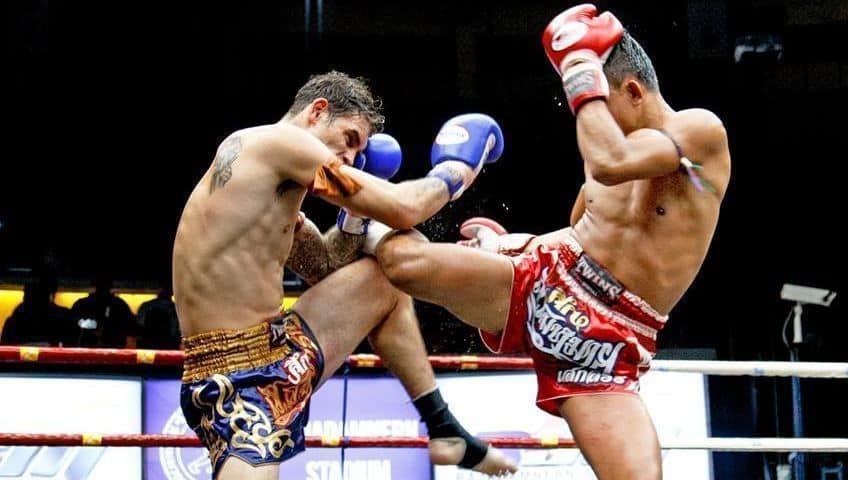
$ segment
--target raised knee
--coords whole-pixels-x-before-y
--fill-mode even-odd
[[[397,288],[403,290],[413,284],[421,278],[425,264],[422,260],[424,243],[403,234],[398,234],[383,241],[377,249],[376,257],[387,279]]]

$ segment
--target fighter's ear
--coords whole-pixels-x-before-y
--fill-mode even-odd
[[[642,84],[634,77],[627,77],[622,84],[622,90],[633,103],[640,103],[645,96],[646,90]]]
[[[319,118],[321,114],[327,111],[329,103],[327,99],[320,97],[312,101],[309,107],[309,120],[310,124],[317,123]]]

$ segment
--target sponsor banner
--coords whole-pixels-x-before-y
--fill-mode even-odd
[[[483,436],[516,437],[571,437],[568,427],[561,418],[550,415],[535,407],[536,385],[535,375],[530,372],[443,375],[438,378],[443,395],[454,413],[472,433]],[[707,400],[704,375],[695,373],[651,372],[640,379],[641,392],[661,439],[703,438],[708,436]],[[520,480],[592,480],[596,478],[577,449],[529,449],[523,450],[515,449],[506,451],[520,466],[520,471],[513,478]],[[665,450],[663,454],[663,478],[667,480],[712,480],[711,463],[708,451],[680,450]],[[483,480],[485,476],[452,467],[435,467],[435,480]],[[585,381],[606,380],[586,377]],[[638,445],[639,439],[633,439],[634,445]],[[609,381],[615,382],[615,377],[609,377]]]
[[[14,394],[0,396],[0,406],[6,414],[0,416],[0,431],[59,433],[75,432],[134,433],[141,432],[141,383],[138,379],[90,377],[15,376],[0,376],[0,390]],[[439,384],[454,413],[469,430],[479,435],[527,437],[571,436],[564,422],[535,408],[535,377],[529,372],[508,373],[473,373],[439,376]],[[344,379],[332,378],[314,396],[306,435],[327,436],[413,436],[427,433],[398,381],[385,376],[353,376],[347,383],[348,402],[344,432],[342,427]],[[0,447],[0,480],[37,478],[74,480],[141,479],[141,453],[139,448],[23,447]],[[346,449],[343,462],[340,448],[312,448],[282,466],[280,478],[305,478],[309,480],[350,480],[431,479],[431,470],[425,449]],[[701,374],[653,372],[642,378],[642,394],[662,439],[701,438],[708,436],[705,383]],[[576,450],[513,450],[505,452],[522,466],[517,479],[594,479],[589,467]],[[149,448],[144,453],[144,475],[148,480],[179,480],[210,479],[211,469],[205,451],[199,448]],[[145,433],[190,434],[179,408],[179,380],[148,380],[144,385]],[[710,458],[707,451],[663,451],[664,479],[711,480]],[[451,467],[435,467],[435,480],[474,480],[484,477]],[[577,375],[564,371],[561,375]]]
[[[343,378],[332,378],[321,387],[312,398],[309,422],[306,427],[306,436],[317,436],[409,436],[425,435],[426,429],[418,420],[417,413],[399,382],[388,376],[355,376],[347,381],[348,401],[344,433],[342,429],[344,382]],[[343,462],[340,448],[309,448],[305,452],[281,465],[280,478],[303,478],[310,480],[430,480],[431,472],[426,449],[346,449]],[[211,478],[211,467],[204,448],[170,448],[150,448],[145,451],[145,479],[150,480],[205,480]],[[191,434],[179,408],[180,381],[175,380],[150,380],[145,383],[145,431],[149,433]]]
[[[45,375],[0,375],[0,412],[0,431],[12,433],[87,433],[128,434],[141,432],[141,380],[132,378],[84,377],[71,378]],[[120,447],[0,447],[0,480],[22,479],[107,480],[122,479],[141,480],[141,449]]]

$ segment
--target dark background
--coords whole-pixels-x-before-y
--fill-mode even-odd
[[[513,231],[545,232],[564,226],[582,177],[571,113],[558,106],[561,89],[540,45],[540,32],[552,17],[572,4],[552,1],[444,1],[324,0],[320,18],[316,1],[240,2],[184,2],[136,1],[101,3],[32,0],[6,3],[7,40],[4,61],[4,167],[0,173],[0,273],[6,282],[20,281],[45,254],[59,267],[63,285],[84,283],[104,265],[115,273],[119,286],[152,286],[168,273],[173,236],[184,201],[210,161],[218,143],[236,128],[278,121],[309,74],[333,68],[370,78],[375,93],[384,99],[388,131],[404,145],[405,162],[398,179],[417,177],[427,171],[429,146],[436,130],[449,116],[474,110],[495,116],[505,131],[506,151],[499,164],[488,167],[471,191],[422,227],[435,240],[455,240],[459,221],[481,213],[500,220]],[[723,118],[730,138],[733,172],[713,246],[702,271],[661,336],[661,348],[708,348],[721,359],[787,360],[780,329],[792,305],[778,297],[784,282],[834,289],[840,293],[831,308],[807,306],[804,315],[809,338],[800,355],[807,361],[846,361],[845,266],[846,118],[848,107],[848,4],[843,0],[725,0],[623,1],[598,2],[601,9],[612,9],[653,58],[664,96],[674,108],[704,107]],[[782,380],[714,379],[710,386],[721,400],[713,409],[713,434],[791,435],[788,383]],[[844,412],[845,381],[804,381],[808,436],[845,436],[848,417]],[[460,336],[444,314],[426,305],[420,311],[425,332],[435,350],[467,351],[480,347],[464,329]],[[750,34],[775,34],[784,48],[782,59],[733,60],[737,39]],[[322,225],[331,224],[335,210],[309,199],[304,209]],[[762,474],[758,456],[725,456],[750,469],[748,479]],[[723,460],[717,463],[717,478],[744,478],[722,473]]]

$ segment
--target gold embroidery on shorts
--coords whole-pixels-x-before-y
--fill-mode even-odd
[[[210,377],[214,374],[228,374],[247,369],[268,365],[285,357],[290,351],[290,347],[284,344],[280,347],[271,348],[269,344],[270,325],[267,321],[243,330],[231,330],[223,329],[206,332],[185,338],[185,359],[182,383],[193,383]]]
[[[227,445],[225,440],[215,431],[209,419],[206,415],[202,415],[200,425],[202,432],[201,439],[207,449],[209,459],[212,465],[216,465],[220,457],[225,453]]]
[[[266,401],[271,410],[275,425],[279,427],[287,427],[291,422],[304,408],[312,393],[312,387],[311,382],[305,382],[293,385],[282,380],[278,380],[266,386],[256,388]]]
[[[263,387],[257,387],[258,392],[262,395],[271,410],[275,425],[285,427],[303,410],[312,393],[314,380],[317,375],[318,348],[304,331],[299,317],[290,313],[284,320],[285,333],[289,341],[302,349],[292,353],[283,361],[281,366],[286,373],[286,379],[276,381]]]
[[[242,399],[240,395],[236,393],[232,382],[223,375],[215,374],[210,378],[218,387],[218,393],[214,404],[205,402],[200,397],[205,388],[199,386],[192,391],[192,403],[198,408],[214,409],[213,415],[229,420],[229,425],[234,433],[230,441],[230,447],[235,448],[244,448],[254,451],[263,458],[267,458],[269,454],[275,458],[281,458],[286,447],[294,448],[295,444],[291,439],[291,431],[287,429],[279,429],[274,432],[274,427],[265,413],[255,405]],[[200,426],[207,435],[209,440],[217,435],[212,427],[210,420],[204,415]],[[223,450],[214,452],[210,447],[210,460],[219,458]],[[224,403],[232,400],[232,409],[227,411]]]

